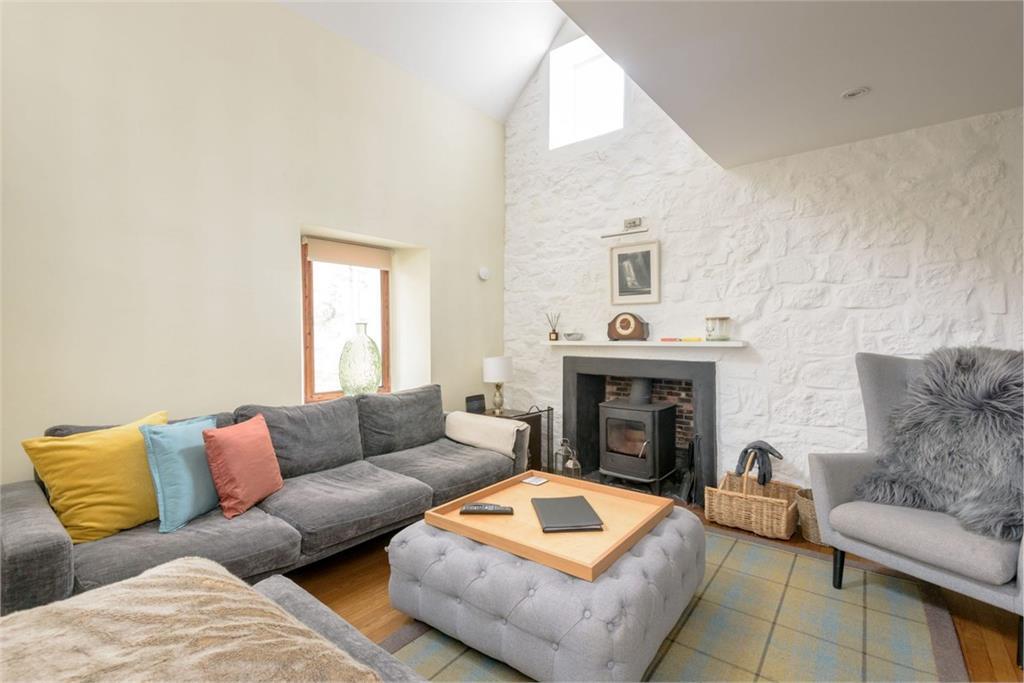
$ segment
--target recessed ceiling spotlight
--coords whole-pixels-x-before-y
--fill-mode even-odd
[[[868,94],[871,90],[871,88],[867,86],[859,86],[845,91],[840,95],[844,100],[848,100],[858,98]]]

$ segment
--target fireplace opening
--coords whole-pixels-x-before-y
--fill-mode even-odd
[[[706,361],[695,361],[565,356],[563,363],[563,434],[577,449],[585,477],[592,480],[669,495],[678,500],[702,505],[704,484],[714,484],[716,472],[716,412],[715,363]]]

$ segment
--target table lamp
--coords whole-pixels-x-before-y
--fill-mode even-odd
[[[495,414],[500,415],[504,404],[502,389],[503,383],[511,379],[512,369],[512,361],[511,357],[506,356],[486,357],[483,362],[483,381],[486,383],[495,383],[495,392],[493,398],[493,405]]]

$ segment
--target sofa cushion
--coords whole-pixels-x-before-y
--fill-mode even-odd
[[[444,436],[444,416],[440,385],[429,385],[414,389],[388,394],[368,394],[358,396],[359,422],[364,458],[410,448],[432,442]]]
[[[184,526],[188,521],[217,507],[219,500],[209,467],[203,436],[203,430],[215,428],[216,422],[213,416],[171,425],[143,425],[139,427],[143,435],[147,457],[157,498],[161,532],[171,532]]]
[[[167,411],[161,411],[125,425],[62,437],[46,436],[22,441],[22,446],[47,488],[51,505],[74,543],[94,541],[157,518],[158,514],[157,502],[140,425],[167,424]]]
[[[202,436],[205,444],[206,458],[223,514],[230,519],[239,515],[282,487],[283,481],[266,422],[261,413],[252,418],[223,428],[203,430]]]
[[[513,461],[498,453],[455,442],[445,437],[425,445],[373,457],[367,460],[378,467],[408,476],[423,482],[433,489],[432,505],[438,505],[513,475]]]
[[[287,407],[273,407],[257,405],[243,405],[235,410],[235,419],[240,422],[261,413],[266,420],[280,465],[282,476],[286,478],[334,468],[362,458],[359,428],[359,414],[355,397],[345,397],[334,400]]]
[[[432,493],[431,488],[417,480],[379,468],[365,461],[358,461],[333,469],[304,475],[286,480],[283,488],[262,502],[259,507],[297,529],[302,537],[302,554],[312,555],[353,538],[422,513],[430,506]]]
[[[1020,542],[1006,541],[969,532],[952,516],[939,512],[860,501],[855,501],[835,507],[828,516],[832,527],[844,535],[930,565],[992,585],[1003,585],[1016,576]]]
[[[74,546],[73,554],[76,593],[134,576],[149,568],[177,558],[189,556],[199,556],[218,562],[239,577],[250,578],[288,567],[297,562],[300,551],[300,535],[293,527],[255,507],[229,521],[218,508],[194,519],[174,534],[161,534],[155,521],[119,533],[101,540]]]

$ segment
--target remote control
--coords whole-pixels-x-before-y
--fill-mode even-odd
[[[460,514],[483,514],[506,515],[512,515],[514,511],[512,507],[486,503],[471,503],[463,506],[460,510]]]

